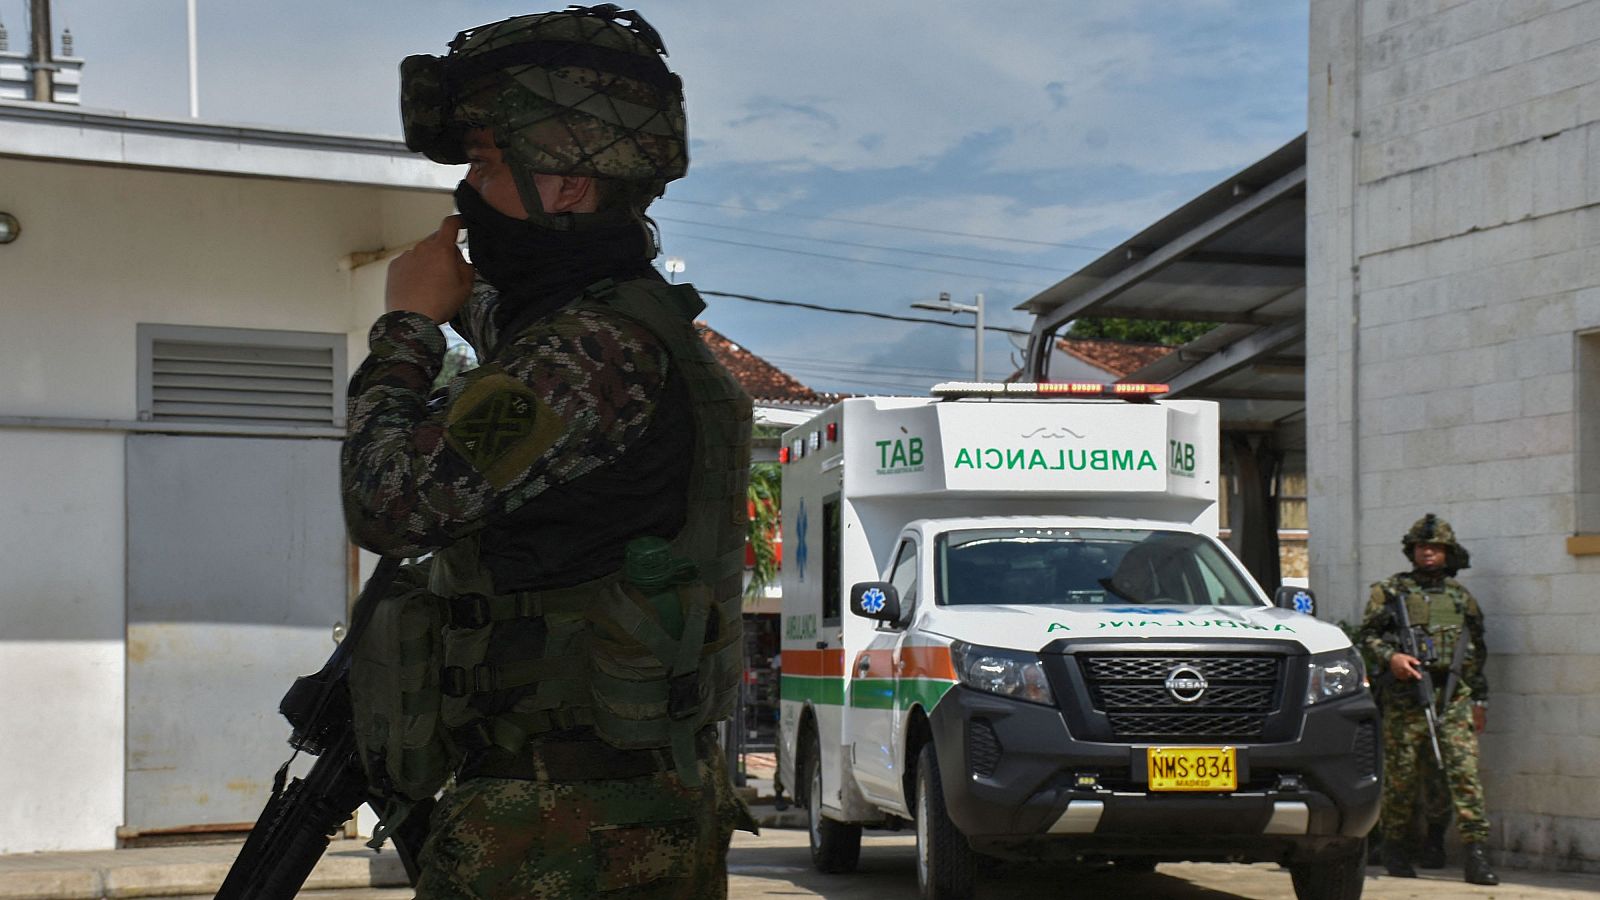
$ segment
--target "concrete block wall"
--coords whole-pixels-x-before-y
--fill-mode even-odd
[[[1311,0],[1308,228],[1308,418],[1312,580],[1336,618],[1357,618],[1367,583],[1407,567],[1398,539],[1414,519],[1431,510],[1449,519],[1474,555],[1464,578],[1488,612],[1492,700],[1482,759],[1497,852],[1509,864],[1600,872],[1600,631],[1594,628],[1600,557],[1571,555],[1566,542],[1583,521],[1600,524],[1600,472],[1579,449],[1580,435],[1599,431],[1598,386],[1600,338],[1579,336],[1600,324],[1600,0]]]

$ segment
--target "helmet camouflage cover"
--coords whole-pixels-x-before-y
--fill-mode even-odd
[[[490,127],[525,196],[533,173],[584,176],[654,183],[658,192],[687,171],[686,127],[681,80],[666,67],[660,35],[636,12],[608,4],[512,18],[461,32],[451,43],[449,56],[410,55],[401,64],[402,118],[407,146],[442,164],[466,163],[462,140],[468,127]]]
[[[1436,544],[1445,548],[1446,556],[1445,569],[1452,573],[1469,567],[1469,553],[1457,542],[1454,530],[1448,522],[1432,513],[1428,513],[1414,523],[1402,538],[1403,550],[1408,559],[1414,560],[1414,548],[1420,544]]]

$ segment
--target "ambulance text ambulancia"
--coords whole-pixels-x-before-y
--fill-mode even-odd
[[[854,869],[863,825],[915,824],[922,896],[952,899],[970,894],[978,854],[1017,859],[1059,858],[1138,870],[1175,860],[1271,861],[1286,864],[1300,899],[1354,900],[1360,896],[1365,836],[1378,814],[1380,763],[1377,716],[1359,658],[1340,629],[1313,618],[1309,592],[1284,590],[1275,606],[1217,539],[1218,450],[1216,406],[1206,401],[1151,401],[1159,385],[943,385],[929,398],[846,399],[786,434],[783,450],[783,635],[779,780],[809,811],[813,860],[826,872]]]

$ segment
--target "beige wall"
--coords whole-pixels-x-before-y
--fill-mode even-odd
[[[1450,520],[1474,559],[1463,580],[1487,609],[1492,698],[1482,757],[1495,852],[1510,864],[1600,871],[1600,632],[1595,629],[1600,557],[1570,555],[1566,541],[1580,525],[1579,470],[1598,465],[1578,449],[1579,434],[1600,409],[1580,410],[1574,398],[1596,391],[1578,364],[1579,335],[1600,325],[1600,0],[1459,0],[1311,0],[1308,167],[1308,421],[1311,580],[1330,619],[1357,616],[1369,583],[1406,567],[1398,541],[1411,522],[1430,510]]]
[[[341,263],[348,254],[404,245],[430,232],[451,207],[449,194],[0,158],[0,207],[22,221],[23,236],[0,253],[0,523],[0,705],[0,792],[0,852],[111,848],[123,811],[125,540],[123,430],[117,427],[22,427],[15,418],[130,421],[136,416],[136,324],[155,323],[329,332],[349,335],[351,366],[365,357],[365,332],[382,307],[383,263],[352,269]]]

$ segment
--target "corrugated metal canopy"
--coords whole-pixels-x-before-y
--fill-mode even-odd
[[[1214,322],[1224,324],[1123,380],[1133,382],[1165,382],[1174,386],[1171,396],[1219,400],[1225,430],[1274,432],[1281,450],[1304,449],[1305,221],[1305,139],[1302,135],[1166,216],[1096,260],[1017,307],[1036,315],[1028,352],[1028,372],[1042,381],[1056,333],[1077,318],[1117,318]]]

